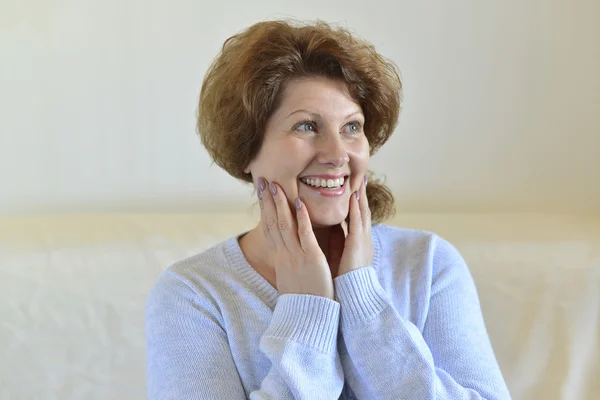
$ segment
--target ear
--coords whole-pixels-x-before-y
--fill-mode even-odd
[[[252,167],[253,165],[253,161],[251,162],[249,162],[247,166],[244,170],[244,171],[246,174],[250,174],[251,172]]]

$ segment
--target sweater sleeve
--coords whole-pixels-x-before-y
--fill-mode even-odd
[[[349,361],[343,360],[344,371],[350,382],[354,382],[351,388],[358,398],[424,400],[431,399],[466,400],[485,399],[490,400],[511,399],[496,360],[484,323],[475,286],[469,271],[462,257],[455,257],[451,264],[441,265],[433,279],[428,312],[423,331],[399,314],[379,282],[374,267],[367,267],[352,271],[336,278],[334,282],[341,307],[341,330]]]
[[[271,361],[271,369],[261,384],[261,389],[250,394],[250,400],[269,399],[338,399],[342,391],[344,378],[341,362],[337,348],[337,340],[340,306],[336,301],[322,297],[309,295],[286,294],[279,297],[271,322],[260,341],[260,349]]]
[[[161,277],[149,295],[146,307],[147,377],[149,400],[226,399],[230,400],[247,398],[233,358],[217,306],[177,275],[167,271]],[[337,349],[337,336],[339,321],[339,303],[329,299],[307,295],[284,295],[279,298],[269,325],[261,338],[260,349],[272,363],[270,370],[263,380],[259,389],[249,394],[251,400],[307,398],[339,399],[344,379]]]

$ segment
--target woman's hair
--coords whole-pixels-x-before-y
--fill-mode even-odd
[[[321,21],[305,25],[296,22],[280,21],[268,21],[255,24],[226,40],[219,55],[213,62],[205,76],[199,100],[197,130],[202,142],[215,162],[234,177],[252,183],[252,176],[244,171],[258,153],[262,143],[267,121],[280,104],[282,92],[286,83],[295,78],[312,77],[323,77],[344,80],[351,95],[362,108],[365,119],[364,129],[372,155],[386,142],[393,132],[397,122],[401,106],[402,84],[395,64],[378,53],[373,45],[354,36],[346,29],[332,26]],[[367,195],[373,223],[381,222],[394,214],[394,199],[389,189],[370,174]]]

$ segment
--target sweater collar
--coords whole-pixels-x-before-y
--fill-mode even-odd
[[[280,293],[250,265],[243,253],[239,244],[239,239],[243,234],[228,238],[223,249],[225,259],[228,263],[235,271],[243,281],[249,285],[263,300],[273,311],[280,295]],[[379,265],[381,254],[381,243],[379,233],[378,225],[372,226],[372,239],[374,250],[373,261],[372,266],[377,270]]]

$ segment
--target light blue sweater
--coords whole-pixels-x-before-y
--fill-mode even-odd
[[[248,264],[235,237],[200,254],[175,264],[161,275],[148,298],[146,316],[149,399],[193,399],[229,400],[246,399],[398,399],[417,400],[440,399],[511,399],[486,332],[474,281],[462,257],[450,243],[431,233],[378,225],[373,228],[374,259],[372,265],[335,278],[336,301],[313,295],[291,294],[281,295]]]

